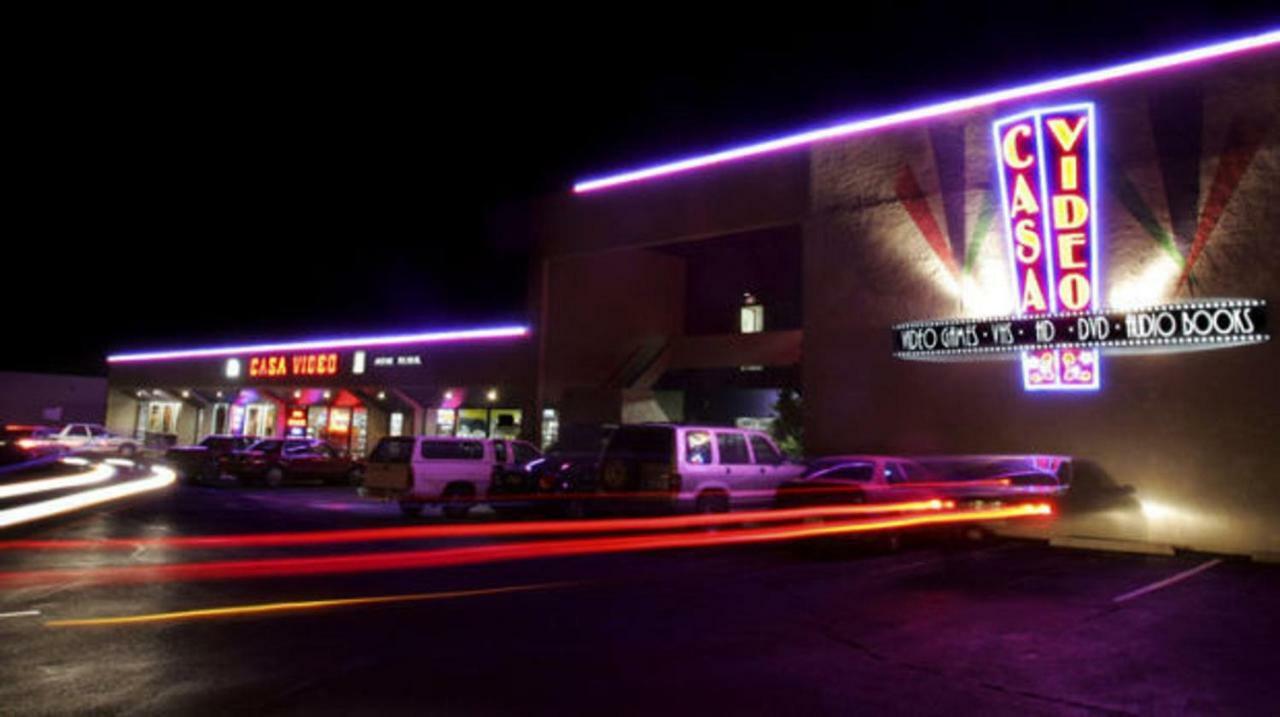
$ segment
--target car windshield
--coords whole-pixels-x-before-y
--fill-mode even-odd
[[[253,444],[250,446],[250,450],[269,453],[278,451],[283,443],[279,440],[264,440]]]

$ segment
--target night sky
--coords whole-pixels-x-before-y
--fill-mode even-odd
[[[568,191],[573,179],[714,149],[831,122],[1249,33],[1280,24],[1280,13],[1245,4],[893,2],[891,9],[791,22],[771,17],[704,23],[637,7],[595,16],[531,17],[433,17],[177,19],[162,33],[152,23],[101,34],[91,27],[52,35],[10,70],[19,78],[9,100],[10,217],[0,274],[7,328],[1,369],[103,374],[105,353],[122,350],[524,321],[528,248],[495,230],[498,210],[542,194]]]

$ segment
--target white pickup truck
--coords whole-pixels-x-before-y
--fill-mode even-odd
[[[518,469],[541,454],[527,442],[499,439],[400,436],[382,438],[366,463],[361,495],[372,499],[397,501],[402,512],[408,516],[419,515],[428,504],[440,505],[446,518],[463,518],[476,503],[487,498],[494,480],[505,471]]]
[[[115,454],[127,457],[133,457],[140,449],[139,443],[134,439],[112,433],[100,424],[80,423],[70,423],[57,432],[47,437],[47,441],[65,452]]]

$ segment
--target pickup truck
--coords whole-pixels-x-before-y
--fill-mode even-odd
[[[400,436],[383,438],[371,454],[366,466],[361,496],[373,499],[397,501],[405,516],[418,516],[428,504],[440,505],[446,518],[462,519],[476,503],[489,497],[492,487],[505,473],[516,470],[539,457],[540,453],[529,443],[502,439]]]

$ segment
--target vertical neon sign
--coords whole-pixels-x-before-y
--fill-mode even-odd
[[[1096,155],[1095,112],[1092,103],[1033,110],[996,121],[993,127],[1001,194],[1019,315],[1098,310],[1096,215]],[[1091,349],[1049,349],[1024,352],[1022,358],[1023,383],[1026,390],[1095,390],[1100,384],[1098,352]]]

